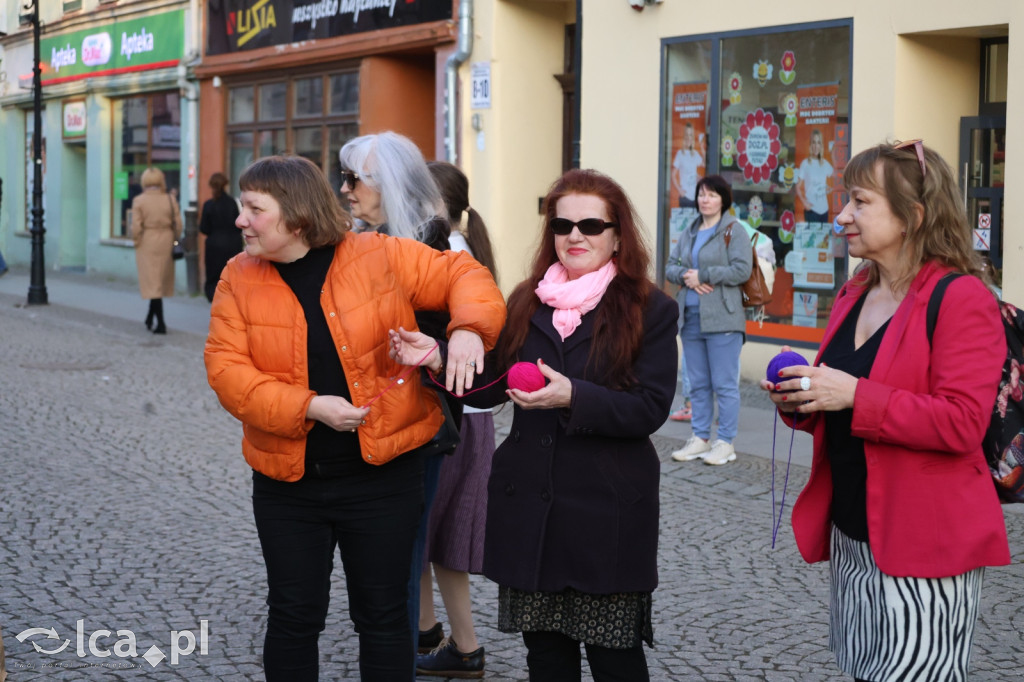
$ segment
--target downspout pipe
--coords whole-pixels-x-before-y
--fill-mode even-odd
[[[444,126],[445,142],[445,155],[448,162],[457,165],[457,75],[459,67],[468,59],[472,52],[473,44],[473,0],[459,0],[459,20],[458,35],[456,51],[447,58],[445,68],[445,122]]]
[[[187,290],[190,295],[199,294],[198,249],[198,179],[197,174],[198,138],[198,109],[199,89],[197,84],[190,76],[190,68],[200,61],[200,39],[199,4],[198,0],[190,0],[185,53],[177,68],[177,83],[181,99],[183,127],[187,132],[185,156],[186,167],[185,180],[181,196],[184,204],[184,232],[186,255],[185,259]]]

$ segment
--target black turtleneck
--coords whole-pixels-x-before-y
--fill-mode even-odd
[[[307,325],[307,357],[309,388],[319,395],[337,395],[351,401],[351,397],[339,356],[321,305],[321,297],[326,277],[334,256],[335,245],[312,249],[303,257],[291,263],[273,263],[276,269],[295,295],[303,310]],[[307,437],[305,459],[306,477],[323,478],[343,475],[354,472],[364,466],[357,434],[348,431],[340,432],[317,421]]]

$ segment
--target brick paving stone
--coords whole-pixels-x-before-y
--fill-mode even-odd
[[[261,680],[260,650],[266,621],[265,576],[250,505],[251,474],[240,453],[240,427],[221,407],[205,382],[201,336],[173,330],[161,340],[147,333],[133,311],[103,315],[61,306],[21,307],[21,299],[0,292],[0,325],[4,351],[0,363],[5,389],[0,395],[0,513],[5,522],[0,551],[0,617],[12,680]],[[655,648],[647,652],[653,680],[755,680],[812,682],[842,679],[827,648],[827,565],[806,566],[795,549],[788,513],[807,476],[808,469],[793,464],[777,546],[772,550],[772,466],[770,460],[745,454],[724,467],[672,462],[668,455],[684,441],[658,434],[653,440],[663,463],[659,589],[654,593]],[[1024,509],[1006,510],[1015,564],[987,570],[974,651],[972,680],[983,682],[1024,678],[1024,563]],[[525,650],[519,637],[496,630],[497,587],[481,576],[471,578],[479,640],[487,651],[487,680],[526,681]],[[320,643],[322,680],[358,679],[357,639],[349,619],[340,569],[333,582],[330,615]],[[172,631],[199,633],[204,619],[208,626],[208,648],[153,666],[142,658],[97,657],[88,651],[88,635],[102,629],[114,632],[97,640],[110,650],[124,629],[134,633],[139,656],[155,645],[170,657]],[[14,635],[33,627],[56,628],[58,639],[37,635],[18,643]],[[99,297],[122,293],[118,286],[83,281]],[[511,409],[495,414],[499,439],[509,432]],[[781,500],[785,461],[775,465],[776,511]],[[84,620],[84,657],[77,654],[76,623]],[[760,396],[745,386],[744,405],[749,408]],[[66,639],[70,644],[58,654],[42,654],[33,648],[55,649]],[[190,309],[188,300],[175,302],[177,315]],[[192,307],[205,315],[205,301]],[[443,603],[436,610],[445,623]]]

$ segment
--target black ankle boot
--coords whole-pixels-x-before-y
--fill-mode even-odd
[[[166,328],[164,320],[163,311],[162,299],[151,299],[151,314],[155,320],[156,324],[156,327],[152,329],[153,333],[158,334],[166,334]]]

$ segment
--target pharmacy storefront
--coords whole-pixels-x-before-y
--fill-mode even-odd
[[[62,32],[59,25],[48,27],[40,43],[43,113],[42,120],[44,211],[47,268],[99,270],[120,277],[135,278],[135,265],[129,236],[131,199],[141,191],[140,174],[148,165],[163,169],[169,190],[187,204],[187,169],[183,168],[184,135],[179,67],[185,48],[185,11],[179,9],[144,15],[135,14]],[[23,81],[27,77],[28,89],[2,102],[6,145],[20,160],[16,174],[6,173],[5,199],[21,204],[11,211],[14,239],[8,238],[8,259],[17,263],[28,262],[30,248],[27,229],[30,223],[33,175],[32,143],[34,120],[31,98],[31,42],[15,50],[14,68]]]

